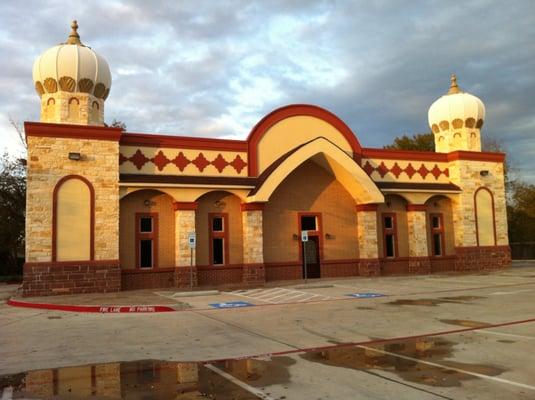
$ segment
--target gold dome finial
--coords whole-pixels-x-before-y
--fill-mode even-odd
[[[72,29],[66,42],[64,43],[66,44],[83,45],[81,42],[80,37],[77,31],[78,27],[77,20],[73,20],[71,24]]]
[[[457,83],[457,79],[456,74],[452,74],[450,78],[450,87],[447,94],[455,94],[460,93],[462,92]]]

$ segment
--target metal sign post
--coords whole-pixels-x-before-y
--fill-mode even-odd
[[[301,239],[303,247],[303,253],[304,269],[304,273],[305,285],[307,282],[308,275],[307,266],[307,260],[306,255],[307,257],[306,249],[306,245],[308,241],[308,231],[301,231]]]
[[[193,288],[193,278],[194,274],[193,273],[193,252],[196,246],[196,234],[193,232],[188,234],[188,245],[190,248],[190,289],[192,292]]]

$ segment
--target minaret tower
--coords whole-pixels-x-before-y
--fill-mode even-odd
[[[40,118],[41,122],[89,125],[104,125],[104,103],[109,94],[111,85],[111,74],[107,62],[92,49],[83,44],[77,31],[79,27],[76,20],[71,23],[72,30],[66,42],[53,47],[47,50],[33,63],[33,77],[35,88],[41,99],[41,111]]]
[[[435,101],[429,109],[428,116],[429,124],[434,135],[436,152],[445,153],[459,150],[472,151],[481,151],[481,142],[480,131],[483,125],[485,116],[485,107],[482,101],[477,97],[461,90],[458,85],[456,75],[452,73],[450,81],[450,87],[447,93]]]

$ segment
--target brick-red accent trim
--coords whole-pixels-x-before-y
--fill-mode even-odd
[[[173,202],[173,207],[175,211],[180,210],[197,210],[198,208],[198,202]]]
[[[427,210],[427,206],[424,204],[407,204],[406,207],[406,211],[425,211]]]
[[[382,178],[388,173],[392,173],[397,179],[403,171],[405,172],[410,180],[417,172],[424,180],[428,174],[432,174],[437,181],[441,174],[449,178],[449,170],[447,167],[442,170],[436,163],[430,171],[422,162],[417,170],[410,162],[403,170],[396,161],[391,168],[387,167],[383,161],[375,168],[367,159],[362,168],[367,174],[371,176],[373,172],[377,172]]]
[[[165,135],[161,135],[141,133],[134,133],[126,132],[121,136],[120,144],[126,146],[140,146],[147,147],[172,148],[209,150],[224,151],[233,151],[246,152],[248,148],[246,141],[208,138],[192,137]]]
[[[140,171],[146,163],[152,162],[160,172],[169,164],[173,164],[182,172],[189,164],[193,164],[199,172],[203,172],[207,166],[212,165],[216,168],[219,173],[222,173],[227,166],[231,167],[239,174],[247,164],[238,153],[231,162],[228,162],[220,152],[212,161],[208,160],[202,152],[198,153],[195,158],[189,159],[181,151],[172,161],[167,157],[161,149],[155,156],[150,158],[145,155],[142,150],[138,148],[132,156],[128,157],[125,156],[121,153],[119,153],[119,165],[121,165],[128,161],[130,161]]]
[[[479,152],[465,151],[456,151],[449,153],[442,153],[418,151],[395,150],[366,148],[362,148],[362,158],[369,158],[391,160],[423,161],[446,162],[460,160],[485,161],[494,162],[503,162],[505,159],[505,154],[503,153]]]
[[[113,141],[120,141],[122,134],[122,129],[102,126],[93,126],[66,124],[47,123],[37,122],[25,122],[24,125],[25,133],[26,137],[30,136],[43,137],[65,138],[82,139],[89,139]]]
[[[355,207],[357,212],[370,211],[377,211],[378,209],[378,204],[357,204]]]
[[[494,196],[491,190],[486,187],[479,187],[474,193],[474,211],[476,230],[476,239],[478,247],[479,245],[479,230],[478,223],[477,204],[477,200],[476,202],[477,195],[480,190],[485,190],[489,193],[491,197],[492,211],[493,226],[494,244],[497,245],[497,237],[496,226],[495,209]]]
[[[264,209],[265,205],[265,203],[255,202],[251,203],[241,203],[240,208],[241,206],[241,211],[260,211]]]
[[[160,305],[130,305],[126,306],[106,305],[68,305],[45,303],[39,303],[27,302],[14,299],[9,299],[6,303],[10,306],[37,309],[42,309],[60,311],[90,313],[138,313],[171,312],[178,311],[171,307]],[[93,377],[93,368],[92,370],[92,379]]]
[[[71,179],[78,179],[85,183],[88,187],[90,192],[90,260],[94,260],[95,212],[95,194],[94,187],[88,179],[79,175],[68,175],[61,178],[56,184],[53,191],[52,230],[52,261],[56,262],[57,260],[57,198],[58,192],[62,184]]]
[[[353,149],[354,157],[360,159],[361,147],[355,135],[351,130],[339,117],[327,110],[314,105],[302,104],[295,104],[282,107],[275,110],[268,114],[257,123],[251,131],[247,139],[248,146],[249,176],[258,176],[258,145],[261,139],[270,128],[277,123],[287,118],[295,116],[312,116],[321,119],[330,124],[340,131]]]

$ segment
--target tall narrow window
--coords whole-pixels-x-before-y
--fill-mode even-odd
[[[397,256],[397,235],[396,218],[395,214],[391,213],[382,213],[383,224],[384,246],[384,256],[388,258],[393,258]]]
[[[228,214],[224,213],[209,213],[210,253],[210,261],[211,265],[224,265],[228,263]]]
[[[157,267],[158,239],[158,213],[136,213],[136,264],[139,269],[149,269]]]
[[[432,246],[432,256],[444,256],[444,235],[443,218],[442,214],[431,214],[430,217],[431,228]]]

